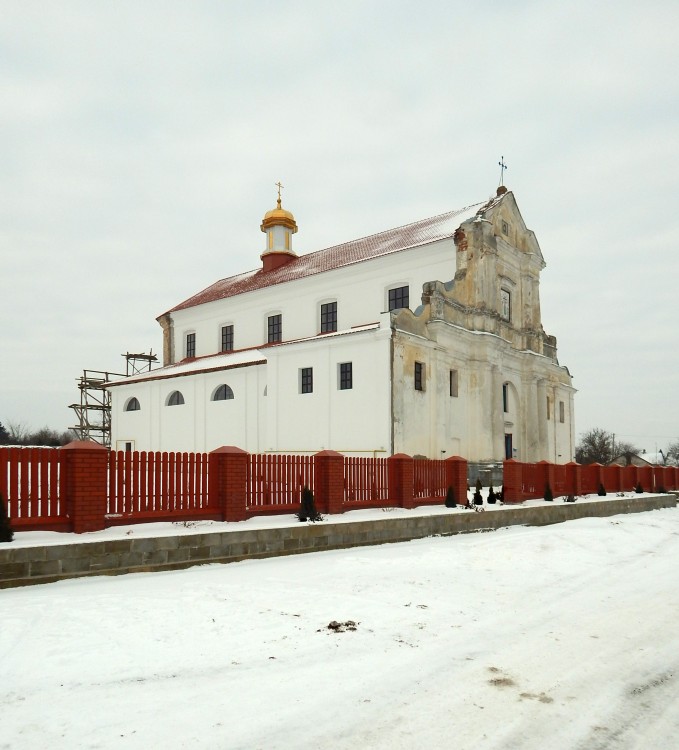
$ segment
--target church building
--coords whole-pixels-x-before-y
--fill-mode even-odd
[[[232,444],[252,453],[313,453],[327,448],[351,455],[389,456],[395,453],[440,458],[459,455],[473,462],[504,460],[569,462],[574,452],[574,391],[568,369],[558,363],[556,340],[542,329],[539,283],[545,261],[534,233],[526,227],[512,192],[501,186],[490,200],[298,257],[293,248],[293,235],[299,230],[294,215],[282,207],[279,188],[277,207],[265,214],[260,227],[266,238],[258,269],[220,280],[159,316],[163,334],[163,367],[110,383],[112,446],[118,450],[207,451]]]

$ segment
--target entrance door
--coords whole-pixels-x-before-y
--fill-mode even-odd
[[[513,459],[513,453],[512,434],[508,432],[505,436],[505,459]]]

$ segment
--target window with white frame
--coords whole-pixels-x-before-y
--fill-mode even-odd
[[[352,362],[339,363],[339,390],[348,390],[353,389],[353,369]]]
[[[176,391],[171,392],[166,401],[166,406],[173,406],[182,405],[185,403],[183,395],[180,391],[174,390]]]
[[[221,352],[229,352],[234,350],[234,327],[231,323],[230,325],[225,325],[221,327]]]
[[[229,400],[234,399],[234,395],[233,391],[229,385],[225,384],[220,384],[214,391],[212,397],[212,401],[216,401]]]
[[[300,368],[299,373],[299,392],[303,394],[313,393],[313,368],[309,367],[305,368]]]
[[[267,328],[267,342],[270,343],[282,342],[282,314],[268,315]]]
[[[337,302],[335,301],[321,304],[320,313],[320,329],[321,333],[332,332],[337,332]]]
[[[186,335],[186,358],[194,358],[196,355],[196,336],[195,332],[191,332]]]
[[[409,286],[400,286],[402,287],[393,288],[388,290],[388,310],[390,311],[403,308],[409,308]]]
[[[136,397],[132,397],[127,400],[124,407],[124,411],[128,412],[135,411],[140,411],[140,402]]]

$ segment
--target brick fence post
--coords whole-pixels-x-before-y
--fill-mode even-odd
[[[503,462],[503,502],[508,503],[522,502],[524,500],[523,489],[523,464],[513,459],[508,459]]]
[[[570,462],[565,465],[566,479],[566,487],[565,491],[567,495],[582,495],[582,466],[579,464],[574,462]]]
[[[468,501],[467,494],[467,461],[463,458],[459,456],[451,456],[445,460],[447,485],[453,488],[456,505],[466,505]]]
[[[590,470],[594,473],[594,482],[595,486],[593,490],[589,491],[589,494],[594,494],[598,493],[601,484],[607,492],[609,487],[606,487],[606,478],[604,470],[605,468],[603,465],[595,462],[589,466],[594,467]]]
[[[399,453],[393,455],[387,459],[388,463],[389,499],[396,507],[411,508],[415,507],[414,494],[414,475],[413,458],[405,454]]]
[[[241,521],[247,519],[247,478],[249,455],[246,451],[234,446],[223,446],[210,452],[208,458],[209,492],[225,521]]]
[[[105,519],[107,508],[107,479],[109,450],[102,445],[91,441],[74,441],[60,448],[64,453],[64,463],[65,477],[64,484],[66,513],[76,534],[105,529]]]
[[[542,488],[537,488],[542,494],[538,497],[544,497],[544,493],[548,483],[553,494],[555,494],[555,486],[554,465],[547,461],[543,460],[535,464],[540,467],[543,477]]]
[[[318,511],[322,513],[335,514],[340,514],[344,512],[343,504],[344,498],[344,455],[331,450],[324,450],[314,455],[314,495]]]

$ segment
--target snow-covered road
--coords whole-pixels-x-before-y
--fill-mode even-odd
[[[675,748],[679,742],[679,510],[673,509],[536,528],[513,528],[495,532],[199,568],[175,572],[67,581],[38,587],[0,591],[0,748],[280,748],[551,748]],[[326,627],[330,621],[357,621],[356,631],[334,632]]]

